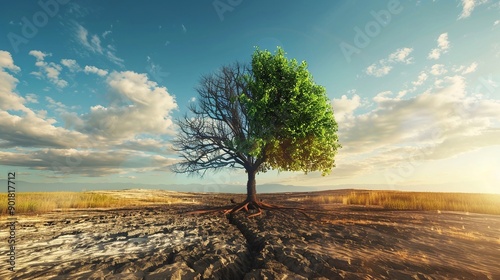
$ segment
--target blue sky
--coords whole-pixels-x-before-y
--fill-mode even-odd
[[[317,1],[306,5],[304,1],[250,1],[246,0],[184,1],[88,1],[42,0],[37,3],[25,1],[12,2],[0,11],[0,72],[0,178],[6,177],[8,171],[16,171],[20,180],[36,183],[103,183],[240,185],[244,191],[245,173],[230,170],[200,178],[170,173],[169,167],[179,159],[169,143],[176,132],[172,120],[184,114],[189,103],[197,101],[196,87],[201,75],[216,71],[219,67],[236,61],[249,62],[255,47],[274,51],[278,45],[284,48],[288,57],[306,61],[316,82],[326,87],[339,127],[339,136],[343,147],[337,156],[337,166],[330,175],[270,172],[258,175],[257,183],[293,185],[316,188],[333,188],[351,185],[389,189],[484,192],[500,192],[500,1],[487,0],[435,1]]]

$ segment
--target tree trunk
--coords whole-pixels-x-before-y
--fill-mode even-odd
[[[250,202],[257,202],[256,187],[256,182],[255,178],[256,172],[255,170],[247,170],[248,177],[247,186],[247,201]]]

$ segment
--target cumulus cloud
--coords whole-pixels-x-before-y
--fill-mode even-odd
[[[500,101],[493,99],[482,99],[466,92],[466,82],[464,76],[445,76],[440,88],[435,87],[410,98],[406,98],[400,93],[396,94],[389,91],[379,93],[374,99],[375,105],[374,109],[363,114],[346,119],[348,125],[339,125],[339,138],[344,147],[339,153],[339,168],[342,157],[344,167],[357,167],[352,171],[338,168],[335,172],[338,176],[344,170],[348,174],[368,172],[374,166],[382,169],[390,167],[399,162],[413,150],[417,149],[423,152],[421,160],[434,160],[447,158],[488,146],[499,145],[500,130],[498,120],[500,116]],[[359,161],[370,164],[357,165]]]
[[[392,102],[396,100],[400,100],[406,93],[406,91],[401,91],[396,94],[395,94],[391,91],[385,91],[377,94],[373,99],[376,103],[382,103],[388,101]],[[397,97],[392,97],[392,96],[396,96]]]
[[[342,124],[352,118],[355,110],[360,107],[361,103],[361,99],[359,95],[355,94],[350,98],[343,94],[340,99],[332,99],[332,105],[337,123]]]
[[[459,19],[461,19],[468,18],[476,7],[487,2],[487,0],[462,0],[461,3],[462,7],[462,11],[459,17]]]
[[[76,60],[70,59],[62,59],[61,62],[62,65],[66,67],[72,72],[77,72],[81,70],[81,69]]]
[[[477,68],[478,64],[475,62],[472,63],[472,64],[465,69],[462,73],[463,74],[467,74],[475,72]]]
[[[46,96],[45,101],[53,114],[58,114],[63,123],[51,117],[47,117],[47,110],[34,111],[25,105],[32,103],[38,103],[36,94],[27,94],[23,97],[16,93],[17,80],[11,72],[21,71],[14,63],[10,53],[1,51],[0,57],[0,165],[21,166],[36,170],[49,170],[59,174],[78,174],[84,176],[99,176],[126,172],[165,171],[177,160],[170,157],[173,153],[170,145],[160,134],[172,132],[171,112],[177,107],[174,99],[164,87],[160,87],[155,83],[148,80],[145,74],[139,74],[132,72],[114,72],[107,79],[112,99],[110,104],[94,106],[89,113],[81,115],[71,112],[68,106],[52,97]],[[31,54],[39,60],[44,60],[48,55],[39,51],[35,51]],[[155,139],[150,139],[147,134],[154,134]],[[66,67],[74,64],[70,62]]]
[[[384,65],[382,61],[378,63],[380,64],[379,65],[373,64],[367,67],[366,71],[365,71],[368,75],[377,77],[381,77],[386,75],[392,70],[392,66],[386,65]]]
[[[25,98],[26,100],[26,102],[31,103],[38,103],[38,100],[37,95],[30,93],[32,94],[27,94]]]
[[[437,76],[442,75],[446,73],[447,73],[447,71],[443,64],[436,64],[432,66],[431,69],[430,73],[433,75]]]
[[[14,63],[11,55],[9,52],[0,50],[0,69],[7,69],[17,73],[18,72],[21,70],[18,66],[14,65]]]
[[[149,80],[146,74],[141,74],[130,71],[123,72],[113,72],[108,76],[107,80],[111,93],[110,98],[113,100],[109,106],[98,105],[91,107],[91,112],[83,117],[86,123],[85,131],[111,138],[126,138],[142,133],[163,134],[172,132],[173,123],[170,116],[171,112],[177,107],[174,97],[170,95],[165,87],[160,87],[154,82]]]
[[[84,68],[84,72],[88,74],[91,73],[96,74],[102,77],[107,75],[108,73],[108,71],[106,70],[100,69],[94,66],[85,66]]]
[[[157,154],[174,154],[175,152],[173,148],[172,144],[166,142],[162,140],[149,138],[145,139],[137,138],[139,139],[132,139],[125,141],[121,144],[116,147],[118,148],[127,150],[131,150],[149,152]]]
[[[50,56],[52,54],[47,54],[37,50],[32,50],[28,53],[33,56],[39,61],[40,61],[44,60],[46,56]]]
[[[402,48],[395,51],[395,52],[389,55],[388,60],[390,62],[398,62],[408,64],[412,63],[413,59],[410,55],[413,50],[413,48]]]
[[[68,82],[64,80],[59,77],[62,69],[62,66],[58,64],[52,62],[48,63],[44,60],[46,56],[51,56],[51,54],[44,53],[40,51],[36,50],[32,50],[28,53],[35,57],[36,61],[35,65],[39,68],[39,72],[30,73],[38,77],[42,77],[46,78],[55,85],[59,88],[63,88],[67,86]]]
[[[425,72],[420,72],[420,73],[416,81],[415,81],[411,83],[415,86],[419,86],[421,85],[427,80],[428,76]]]
[[[10,53],[5,51],[0,51],[0,110],[10,110],[27,112],[29,110],[24,104],[26,100],[22,97],[15,93],[14,90],[16,88],[18,81],[12,74],[6,71],[7,69],[16,73],[20,71],[20,68],[14,64],[12,57]]]
[[[34,151],[25,151],[24,153],[4,152],[0,151],[0,165],[21,166],[36,170],[45,170],[64,175],[71,174],[75,174],[94,177],[115,174],[126,173],[130,171],[137,172],[164,170],[177,161],[176,159],[166,157],[157,155],[153,156],[144,153],[126,150],[118,150],[111,153],[104,151],[90,151],[74,149],[41,149]]]
[[[436,60],[440,58],[440,57],[443,53],[447,53],[449,48],[450,48],[450,43],[448,39],[448,33],[443,33],[437,38],[438,47],[431,50],[431,51],[428,55],[428,59],[432,59]]]
[[[43,114],[37,114],[25,105],[28,102],[36,103],[37,101],[35,94],[29,94],[24,98],[17,94],[15,90],[18,81],[10,74],[4,71],[5,68],[20,69],[14,65],[9,53],[5,52],[0,52],[0,62],[2,66],[0,69],[0,147],[4,148],[21,147],[66,147],[72,143],[85,139],[85,136],[78,132],[68,131],[63,128],[54,126],[55,120],[50,118],[43,118]],[[46,57],[40,51],[34,54],[40,58]],[[9,111],[17,111],[16,114],[9,113]]]
[[[476,71],[478,66],[478,64],[477,62],[473,62],[468,66],[461,65],[457,67],[453,67],[453,69],[452,69],[455,73],[466,74],[472,73]]]
[[[412,48],[401,48],[392,53],[386,58],[381,60],[377,63],[372,64],[366,68],[365,73],[369,75],[377,77],[381,77],[386,75],[393,69],[393,65],[399,63],[409,64],[413,62],[413,58],[409,56],[413,50]]]

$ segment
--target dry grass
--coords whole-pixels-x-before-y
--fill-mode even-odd
[[[385,209],[398,210],[431,210],[456,211],[500,215],[500,195],[492,194],[444,193],[416,192],[381,191],[354,191],[347,195],[313,196],[304,200],[316,203],[340,203],[352,205],[375,205],[384,207]]]
[[[52,211],[58,209],[65,209],[108,208],[130,206],[160,203],[173,203],[178,202],[178,199],[163,197],[159,197],[139,199],[115,197],[114,195],[88,192],[17,192],[16,199],[15,210],[17,214],[28,213],[43,213]],[[0,204],[0,215],[7,215],[7,193],[0,194],[0,201],[4,202]]]

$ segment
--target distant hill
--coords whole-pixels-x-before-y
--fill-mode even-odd
[[[75,191],[109,190],[132,189],[156,189],[186,192],[200,192],[223,193],[246,193],[246,185],[223,185],[209,184],[205,185],[201,184],[148,184],[126,183],[79,183],[65,182],[43,183],[36,183],[16,180],[16,192],[38,192]],[[310,187],[275,184],[257,185],[257,193],[264,193],[291,192],[301,192],[320,191],[340,189],[384,189],[384,185],[349,185],[327,186],[320,186]],[[7,180],[0,178],[0,184],[7,187]]]

